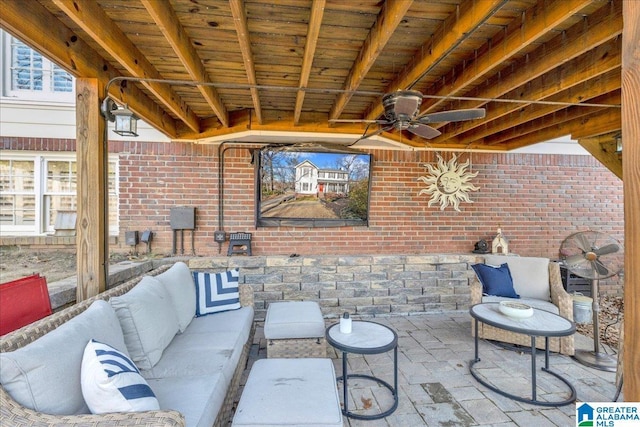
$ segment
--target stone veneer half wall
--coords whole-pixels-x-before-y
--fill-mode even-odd
[[[475,276],[470,264],[482,262],[482,258],[472,254],[464,255],[431,254],[423,255],[300,256],[296,257],[278,256],[247,256],[191,258],[188,265],[192,270],[217,271],[238,267],[240,271],[240,283],[250,284],[254,290],[256,318],[260,320],[264,318],[268,304],[272,302],[310,300],[318,302],[325,317],[336,317],[346,312],[356,316],[388,315],[468,309],[470,303],[469,280]]]

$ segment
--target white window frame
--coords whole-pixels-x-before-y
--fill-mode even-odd
[[[0,45],[2,64],[0,72],[2,73],[2,96],[8,98],[27,101],[33,101],[70,104],[75,104],[75,79],[72,75],[71,92],[52,91],[54,66],[57,66],[59,70],[65,71],[43,55],[42,54],[43,67],[42,71],[46,75],[48,74],[49,78],[43,76],[43,86],[42,90],[13,89],[12,83],[12,70],[14,67],[12,49],[12,43],[14,39],[20,42],[20,40],[1,30],[0,35],[2,39]]]
[[[30,161],[34,161],[35,205],[35,221],[33,225],[3,225],[0,230],[0,235],[42,235],[51,234],[55,231],[52,223],[48,225],[46,208],[45,197],[53,193],[47,191],[47,178],[48,162],[55,161],[66,161],[77,162],[76,153],[8,151],[3,151],[0,159],[5,160]],[[119,185],[119,160],[117,154],[110,154],[108,161],[114,165],[115,177],[115,188],[114,193],[109,197],[115,197],[116,214],[114,224],[109,224],[109,234],[116,237],[119,233],[119,204],[120,200]]]

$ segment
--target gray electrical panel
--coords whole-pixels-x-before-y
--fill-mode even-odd
[[[196,208],[187,206],[181,206],[179,207],[175,207],[170,209],[170,225],[171,229],[176,230],[191,230],[195,229],[195,212]]]

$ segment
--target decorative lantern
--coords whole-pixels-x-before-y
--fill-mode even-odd
[[[106,97],[103,102],[101,107],[101,111],[103,115],[108,121],[115,122],[114,132],[122,136],[128,136],[137,137],[137,121],[138,119],[131,110],[129,110],[127,105],[120,106],[110,98]]]

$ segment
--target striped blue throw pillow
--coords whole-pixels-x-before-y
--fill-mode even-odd
[[[138,369],[128,356],[112,347],[92,339],[85,348],[81,370],[81,386],[84,399],[92,413],[99,414],[113,412],[128,412],[154,410],[159,410],[158,400],[146,381],[140,374]]]
[[[193,272],[194,279],[196,290],[196,315],[197,317],[218,312],[236,309],[240,308],[238,285],[239,269],[233,269],[225,272],[219,273]]]

